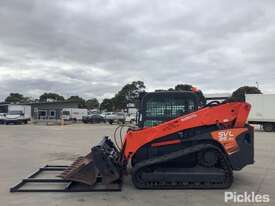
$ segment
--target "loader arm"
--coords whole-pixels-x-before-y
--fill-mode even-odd
[[[140,147],[159,138],[188,129],[203,126],[218,125],[221,129],[226,128],[242,128],[245,124],[251,107],[250,104],[243,102],[232,102],[228,103],[224,103],[219,105],[212,106],[208,106],[187,115],[184,115],[170,121],[165,122],[153,127],[141,129],[140,130],[130,131],[126,134],[124,141],[124,157],[127,161],[133,156]]]

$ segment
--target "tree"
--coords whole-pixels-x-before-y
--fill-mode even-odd
[[[68,98],[67,101],[69,101],[78,102],[79,104],[79,108],[86,108],[86,103],[85,99],[82,98],[78,96],[72,96]]]
[[[115,96],[112,100],[113,104],[115,110],[119,110],[124,109],[126,108],[128,103],[134,103],[137,108],[138,106],[138,101],[139,93],[144,91],[146,87],[145,88],[144,82],[140,81],[133,81],[132,83],[128,84],[125,85]]]
[[[193,86],[188,84],[179,84],[175,86],[175,90],[178,91],[192,91]]]
[[[175,86],[175,91],[190,91],[195,92],[195,93],[198,97],[199,101],[199,105],[202,106],[206,104],[206,99],[202,91],[200,90],[199,90],[191,85],[187,84],[179,84]]]
[[[87,109],[95,109],[99,108],[99,103],[97,99],[95,98],[91,99],[90,99],[86,101],[86,105]]]
[[[231,97],[228,99],[231,101],[245,101],[245,94],[262,94],[261,89],[260,91],[257,87],[253,86],[243,86],[239,88],[233,92]]]
[[[139,101],[139,94],[145,90],[145,85],[143,81],[134,81],[131,83],[129,83],[122,87],[122,89],[117,93],[116,93],[114,97],[110,99],[104,99],[100,106],[100,110],[115,111],[126,109],[128,103],[134,103],[136,107],[138,107]]]
[[[108,111],[113,111],[114,109],[114,105],[113,98],[111,99],[106,99],[108,98],[104,99],[102,103],[100,105],[100,110],[102,111],[104,110],[110,112]]]
[[[27,101],[29,98],[23,96],[22,94],[18,93],[10,93],[8,97],[6,97],[5,102],[8,103],[23,103],[27,102]]]
[[[46,102],[50,100],[51,101],[64,101],[65,99],[64,97],[58,94],[54,93],[46,93],[42,94],[39,98],[39,101],[42,102]]]

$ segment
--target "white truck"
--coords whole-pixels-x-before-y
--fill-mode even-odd
[[[269,132],[275,131],[275,94],[246,94],[245,99],[246,97],[246,102],[250,103],[252,107],[248,118],[248,122],[252,124],[257,124],[262,126],[264,131]]]
[[[4,120],[4,124],[27,124],[31,119],[31,106],[29,105],[14,105],[10,104],[12,105],[8,105],[8,111]]]
[[[83,117],[88,115],[88,111],[87,109],[73,108],[63,108],[62,111],[62,116],[63,120],[81,121],[82,121]]]

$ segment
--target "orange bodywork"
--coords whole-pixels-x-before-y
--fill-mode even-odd
[[[236,139],[239,135],[249,130],[246,128],[232,128],[234,129],[230,129],[215,131],[211,133],[212,138],[221,143],[228,154],[231,154],[235,152],[239,149]]]
[[[205,107],[199,110],[186,115],[181,116],[175,119],[165,122],[153,127],[140,129],[135,131],[129,131],[126,135],[124,141],[124,155],[126,159],[130,159],[136,152],[139,148],[148,143],[159,138],[175,133],[188,129],[203,126],[218,125],[222,125],[223,127],[231,129],[231,134],[236,134],[244,130],[244,126],[245,124],[251,107],[250,104],[243,102],[231,102],[209,107]],[[234,150],[235,145],[234,138],[227,142],[220,141],[219,137],[219,133],[214,132],[212,135],[213,139],[221,142],[229,151]],[[242,128],[242,130],[234,130],[234,128]]]

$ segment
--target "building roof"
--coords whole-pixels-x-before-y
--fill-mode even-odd
[[[79,102],[77,101],[55,101],[53,102],[37,102],[29,103],[27,104],[32,105],[47,104],[79,104]]]
[[[0,106],[15,105],[36,105],[47,104],[51,105],[52,104],[79,104],[79,102],[75,101],[57,101],[53,102],[40,102],[24,103],[4,103],[6,102],[0,103]]]

